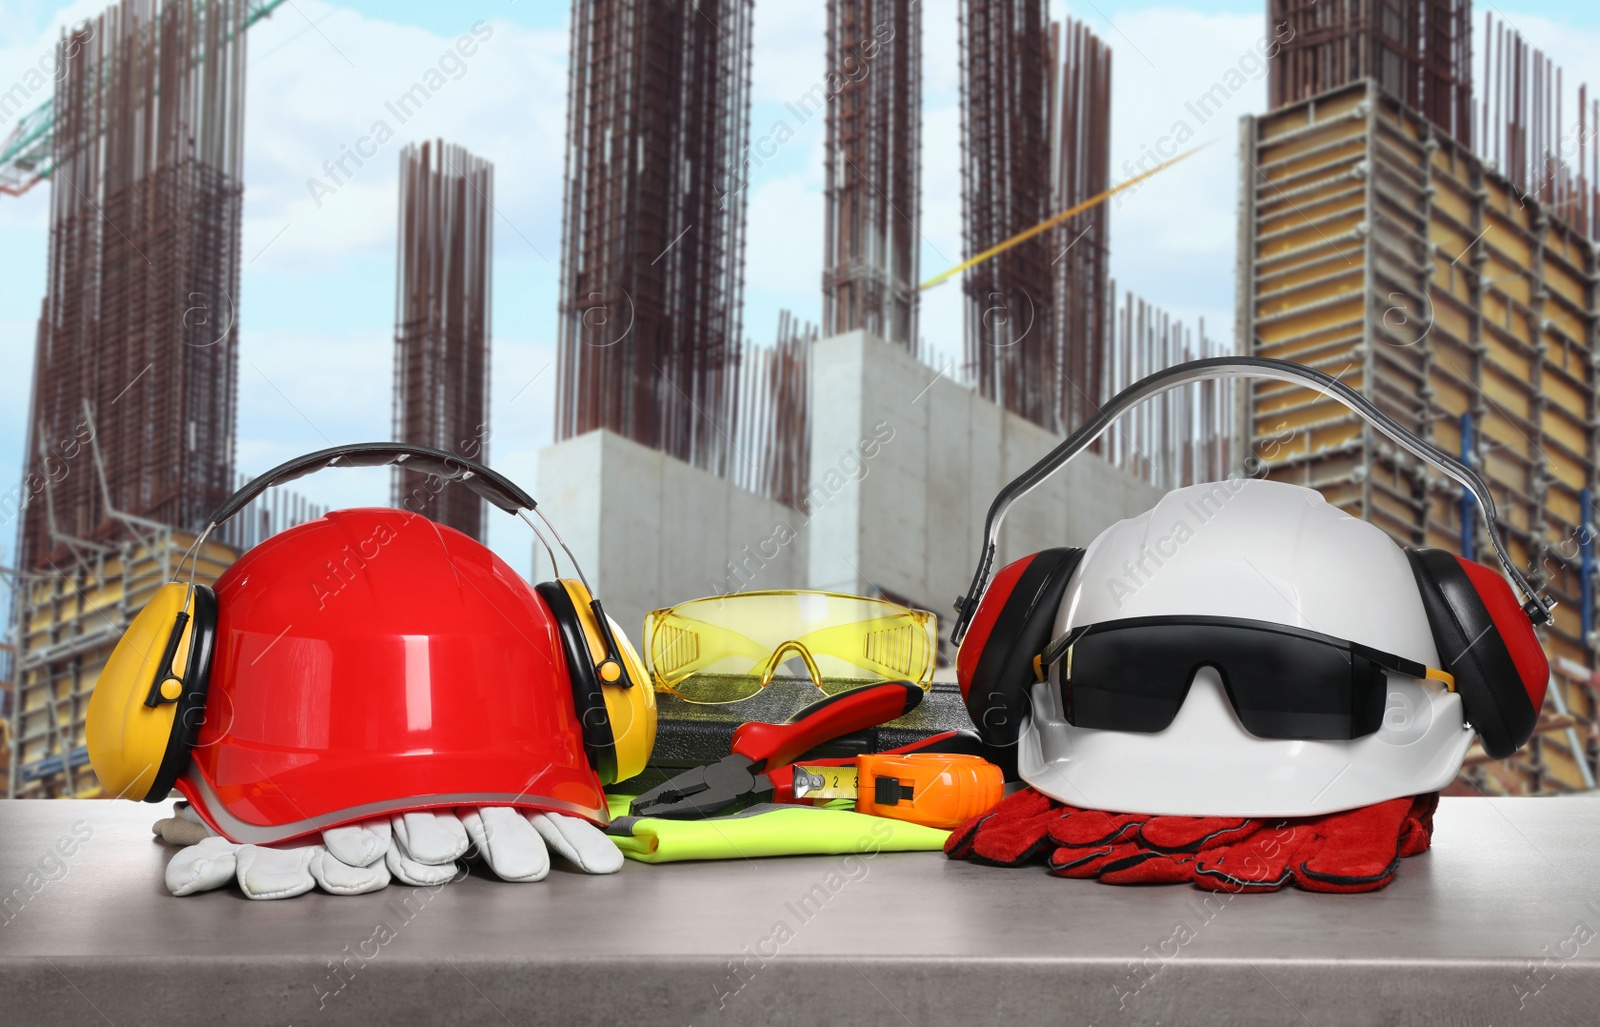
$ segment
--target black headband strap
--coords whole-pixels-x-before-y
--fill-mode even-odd
[[[327,467],[366,467],[395,465],[461,483],[495,506],[510,513],[537,508],[535,500],[512,481],[478,462],[442,450],[408,444],[387,442],[354,444],[329,448],[304,455],[279,465],[248,482],[220,505],[210,518],[211,527],[220,525],[269,488],[296,479]]]
[[[966,594],[956,601],[958,616],[951,633],[952,643],[959,645],[977,609],[979,597],[985,591],[995,559],[1000,526],[1010,505],[1040,484],[1101,436],[1122,413],[1147,399],[1189,383],[1224,378],[1257,378],[1283,381],[1311,388],[1341,403],[1408,452],[1446,474],[1475,497],[1497,560],[1526,601],[1523,607],[1535,624],[1548,623],[1553,602],[1539,595],[1513,563],[1497,529],[1495,504],[1487,486],[1475,471],[1447,453],[1412,434],[1353,389],[1336,378],[1314,368],[1274,358],[1236,356],[1209,358],[1181,363],[1141,379],[1117,394],[1090,420],[999,492],[988,511],[981,560]]]

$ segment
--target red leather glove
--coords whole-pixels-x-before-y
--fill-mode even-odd
[[[1063,845],[1049,855],[1050,872],[1061,877],[1092,877],[1111,884],[1179,883],[1194,880],[1198,858],[1203,854],[1226,848],[1255,834],[1263,825],[1258,821],[1241,818],[1160,816],[1143,818],[1116,836],[1085,843],[1080,830],[1051,831],[1051,835]]]
[[[1062,804],[1029,788],[1011,795],[990,811],[953,831],[944,848],[948,856],[999,865],[1016,866],[1047,853],[1051,872],[1062,877],[1092,877],[1111,884],[1176,883],[1190,881],[1203,888],[1222,891],[1274,891],[1291,883],[1310,891],[1351,892],[1377,890],[1391,880],[1399,859],[1429,848],[1437,794],[1398,799],[1342,813],[1267,822],[1242,818],[1153,816],[1084,810]]]
[[[1410,798],[1402,798],[1320,817],[1287,819],[1239,844],[1205,854],[1197,861],[1194,883],[1201,888],[1217,891],[1275,891],[1291,883],[1302,890],[1341,893],[1373,891],[1382,888],[1392,880],[1400,859],[1426,850],[1431,845],[1432,819],[1439,798],[1435,792]]]

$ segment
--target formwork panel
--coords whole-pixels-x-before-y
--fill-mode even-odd
[[[1255,354],[1301,360],[1334,374],[1445,452],[1468,454],[1490,486],[1510,556],[1560,602],[1552,624],[1540,631],[1548,653],[1593,672],[1592,626],[1579,623],[1591,585],[1582,578],[1579,545],[1596,482],[1596,442],[1594,256],[1588,242],[1552,208],[1532,200],[1460,144],[1369,82],[1358,82],[1248,121],[1241,134],[1245,150],[1239,331]],[[1441,474],[1414,462],[1332,404],[1312,402],[1277,384],[1253,383],[1248,390],[1248,423],[1259,442],[1286,425],[1299,434],[1265,461],[1267,477],[1318,488],[1330,502],[1379,526],[1398,541],[1460,551],[1465,538],[1476,558],[1485,560],[1487,542],[1471,507],[1464,530],[1461,490]],[[1497,764],[1492,780],[1511,790],[1574,787],[1581,770],[1567,758],[1541,763],[1537,742],[1511,763]],[[1357,208],[1328,200],[1296,217],[1283,196],[1293,188],[1334,189],[1333,183],[1358,164],[1371,170]],[[1594,695],[1584,687],[1565,690],[1582,739],[1595,738]],[[1568,751],[1567,724],[1548,710],[1540,731],[1550,754]]]
[[[58,563],[47,572],[36,572],[20,578],[17,606],[16,706],[11,728],[18,743],[11,770],[11,795],[16,798],[101,797],[102,791],[86,760],[85,717],[93,687],[124,630],[154,591],[173,578],[181,560],[196,542],[193,534],[156,526],[130,527],[131,537],[86,553],[77,560]],[[193,561],[196,582],[209,585],[237,556],[231,548],[209,539]]]

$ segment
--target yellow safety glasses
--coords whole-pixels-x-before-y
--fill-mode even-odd
[[[930,612],[910,609],[886,600],[822,591],[756,591],[694,600],[647,614],[644,625],[645,658],[656,687],[694,704],[730,703],[751,697],[767,686],[785,663],[798,658],[813,684],[829,695],[874,679],[912,680],[926,689],[931,685],[937,654],[937,617]]]

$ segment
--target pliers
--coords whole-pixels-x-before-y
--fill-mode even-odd
[[[893,720],[918,707],[924,695],[922,687],[907,681],[887,681],[859,687],[821,699],[798,712],[784,724],[746,723],[734,730],[730,755],[711,765],[692,768],[635,797],[629,811],[634,816],[680,819],[707,817],[736,802],[770,799],[777,785],[765,770],[793,763],[802,754],[831,739]]]

